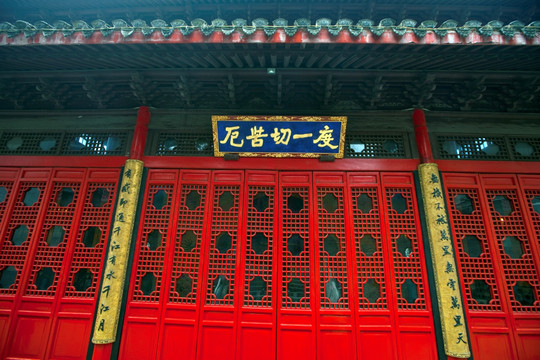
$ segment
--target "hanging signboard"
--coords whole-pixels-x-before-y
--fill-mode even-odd
[[[343,158],[347,117],[318,117],[296,116],[212,116],[214,144],[214,155],[222,157],[226,154],[238,154],[239,156],[262,157],[318,157],[322,155],[331,155],[337,158]]]

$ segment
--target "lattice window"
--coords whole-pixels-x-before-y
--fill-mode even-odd
[[[475,136],[445,135],[438,135],[436,140],[438,157],[442,159],[478,160],[509,160],[510,157],[505,138],[502,136]]]
[[[174,194],[173,190],[174,186],[170,184],[156,184],[152,183],[148,185],[145,195],[145,203],[142,232],[140,239],[137,266],[137,272],[134,286],[133,301],[150,302],[158,302],[160,297],[165,255],[166,244],[168,236],[168,231]]]
[[[309,211],[310,205],[309,188],[305,187],[284,187],[282,191],[282,247],[281,251],[282,255],[282,308],[289,308],[306,309],[310,308],[310,299],[312,295],[310,285],[310,251],[311,243],[310,234]]]
[[[240,195],[240,187],[232,185],[215,185],[214,190],[212,221],[212,226],[210,240],[209,262],[208,279],[206,297],[206,304],[217,305],[234,305],[234,299],[236,276],[236,271],[235,264],[237,253],[239,211]]]
[[[12,131],[3,133],[0,137],[0,155],[82,155],[89,156],[115,155],[122,156],[127,153],[128,135],[126,131],[109,132],[105,133],[101,132],[66,132],[62,131],[50,132],[30,132]]]
[[[26,291],[26,295],[46,296],[54,296],[58,285],[58,281],[62,268],[62,262],[68,246],[69,232],[75,216],[75,209],[79,197],[81,184],[77,182],[61,183],[56,182],[53,187],[53,190],[49,199],[49,204],[38,242],[38,246],[28,284]]]
[[[528,312],[540,310],[540,285],[531,247],[531,240],[528,238],[516,190],[486,190],[486,195],[488,200],[491,218],[495,232],[495,238],[501,258],[505,276],[507,290],[509,294],[513,311]]]
[[[318,215],[317,213],[318,225],[319,252],[321,308],[330,309],[345,309],[349,308],[349,283],[347,273],[347,249],[345,237],[345,226],[344,199],[343,188],[335,187],[319,187],[317,191]]]
[[[60,148],[63,134],[60,132],[20,132],[13,131],[9,132],[4,132],[0,138],[0,155],[56,155]]]
[[[345,148],[345,158],[405,158],[410,157],[410,154],[404,134],[347,134]]]
[[[410,152],[406,136],[406,134],[347,134],[345,148],[345,157],[350,158],[410,158]],[[164,131],[156,134],[153,147],[150,152],[152,155],[169,156],[213,156],[214,152],[212,134],[204,133],[176,132]]]
[[[80,193],[81,184],[78,182],[56,182],[53,187],[48,206],[45,218],[38,241],[37,251],[35,257],[26,292],[26,295],[45,296],[54,296],[57,289],[59,277],[61,273],[62,264],[68,245],[69,234],[75,215],[75,209]]]
[[[459,259],[461,280],[464,286],[464,295],[468,308],[475,311],[501,311],[500,292],[495,277],[496,272],[493,266],[493,254],[487,238],[485,221],[480,201],[480,197],[477,189],[459,188],[447,188],[448,210],[454,233],[455,248]],[[449,233],[441,238],[450,238]],[[455,284],[447,284],[447,286],[458,286]]]
[[[391,241],[392,254],[395,276],[397,301],[399,309],[416,310],[421,310],[426,309],[425,290],[425,286],[423,280],[421,263],[425,260],[420,255],[418,233],[420,228],[417,220],[417,216],[414,204],[413,190],[410,188],[403,187],[401,188],[386,188],[385,190],[388,213],[388,219],[389,237]]]
[[[525,195],[525,199],[529,213],[531,217],[534,229],[537,235],[537,239],[540,246],[540,189],[531,190],[533,189],[524,190]]]
[[[103,266],[102,261],[107,242],[108,231],[111,221],[113,207],[117,184],[116,182],[93,182],[88,184],[87,190],[84,198],[83,211],[76,239],[76,243],[73,255],[73,259],[67,285],[65,296],[72,297],[94,298],[96,291],[99,284],[99,275]]]
[[[0,288],[0,294],[15,294],[20,284],[23,269],[28,260],[27,258],[30,245],[35,229],[40,207],[44,198],[46,186],[45,182],[23,182],[19,187],[16,200],[8,227],[2,242],[2,248],[0,254],[0,268],[4,269],[9,268],[12,272],[16,272],[15,281],[5,288]]]
[[[0,219],[5,219],[6,214],[5,213],[8,202],[11,195],[13,186],[13,182],[11,181],[0,181]]]
[[[181,189],[179,217],[174,258],[170,288],[169,302],[188,304],[195,304],[196,300],[198,282],[201,274],[201,244],[204,232],[205,210],[207,199],[207,185],[182,184]]]
[[[126,154],[127,132],[95,133],[70,132],[65,134],[61,151],[61,155],[117,155],[122,156]]]
[[[248,186],[247,228],[246,246],[245,263],[245,274],[244,305],[255,307],[272,307],[273,280],[272,272],[273,266],[274,244],[274,226],[275,200],[275,192],[273,187],[269,186]]]
[[[540,160],[540,137],[508,137],[509,146],[513,159],[522,161],[531,160],[536,161]]]
[[[188,133],[184,132],[178,133],[167,131],[158,134],[156,143],[151,153],[156,155],[167,156],[179,155],[188,156],[213,156],[214,153],[213,146],[212,134],[208,133]]]
[[[357,266],[359,297],[359,303],[360,309],[387,309],[388,305],[387,300],[387,289],[385,281],[385,269],[382,238],[381,234],[379,198],[377,188],[373,187],[351,187],[353,225],[354,229],[355,249],[355,254]]]

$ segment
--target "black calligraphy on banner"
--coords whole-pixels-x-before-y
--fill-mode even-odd
[[[92,342],[98,344],[111,343],[115,341],[121,303],[123,284],[125,277],[135,213],[142,174],[143,163],[137,160],[127,160],[122,181],[119,187],[120,191],[115,214],[113,218],[112,230],[110,234],[110,239],[103,277]]]
[[[457,276],[457,270],[453,249],[443,190],[437,166],[436,164],[423,164],[419,166],[419,171],[429,236],[430,247],[432,252],[437,288],[437,294],[440,310],[441,324],[444,328],[443,334],[446,355],[457,357],[470,357],[466,334],[463,330],[464,324],[464,316]]]

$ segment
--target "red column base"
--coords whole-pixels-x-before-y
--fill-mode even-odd
[[[112,343],[108,344],[95,344],[94,347],[92,356],[92,360],[109,360],[111,359],[112,347]]]

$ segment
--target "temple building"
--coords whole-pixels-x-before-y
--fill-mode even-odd
[[[358,0],[299,1],[295,0],[4,0],[0,5],[0,359],[199,359],[290,360],[447,359],[540,359],[540,12],[535,0]]]

